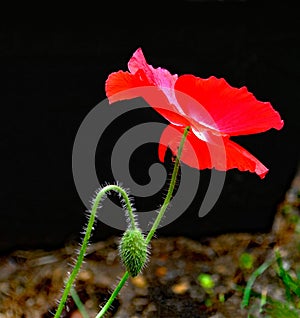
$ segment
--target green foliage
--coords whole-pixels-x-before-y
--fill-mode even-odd
[[[294,306],[287,302],[278,301],[273,299],[269,299],[265,307],[264,306],[264,311],[266,315],[266,317],[275,318],[299,318],[300,316],[300,312]]]
[[[292,299],[292,294],[293,292],[296,296],[300,297],[300,280],[297,278],[293,279],[289,273],[284,269],[283,264],[282,258],[279,251],[276,251],[276,260],[278,265],[279,271],[278,273],[280,277],[281,278],[286,290],[286,296],[289,301],[293,300]]]
[[[89,318],[89,316],[85,308],[83,302],[82,304],[81,300],[74,287],[72,286],[71,290],[70,291],[72,297],[82,317],[83,318]]]
[[[214,292],[215,283],[211,275],[206,273],[202,273],[198,275],[197,279],[200,285],[204,290],[207,296],[204,302],[206,307],[211,307],[217,301],[223,302],[225,301],[225,297],[224,294],[220,294],[218,297]]]
[[[222,303],[226,302],[225,301],[225,295],[222,293],[220,293],[218,297],[219,301]]]
[[[198,280],[200,284],[203,288],[207,290],[208,289],[210,289],[214,287],[214,282],[211,276],[211,275],[203,273],[198,276]]]
[[[249,303],[251,295],[252,287],[254,283],[258,276],[262,275],[265,270],[275,261],[272,260],[267,260],[254,271],[248,280],[244,293],[241,305],[242,309],[243,308],[249,305]]]
[[[266,261],[254,271],[249,278],[246,286],[243,291],[243,299],[241,305],[242,308],[249,306],[251,296],[260,299],[260,308],[259,312],[264,315],[261,317],[272,318],[299,318],[300,316],[299,306],[300,300],[300,281],[298,276],[294,278],[289,271],[284,268],[282,257],[278,249],[275,252],[275,258]],[[275,269],[285,291],[285,301],[278,300],[268,296],[264,292],[260,293],[255,292],[252,288],[257,278],[272,265],[278,265]],[[250,317],[254,317],[249,313]]]
[[[246,270],[251,270],[253,267],[254,262],[254,258],[253,255],[250,254],[245,252],[240,255],[239,261],[239,265],[241,269]]]

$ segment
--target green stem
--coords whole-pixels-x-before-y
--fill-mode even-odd
[[[115,185],[107,185],[99,191],[93,203],[89,219],[86,230],[78,256],[77,260],[73,269],[66,283],[66,285],[54,318],[59,318],[62,312],[67,299],[74,282],[79,272],[85,256],[89,241],[93,228],[99,204],[102,198],[106,193],[110,191],[114,191],[119,192],[122,196],[124,200],[128,212],[132,227],[135,228],[135,222],[133,212],[129,198],[125,190],[119,186]]]
[[[153,224],[146,238],[147,245],[150,242],[157,229],[162,218],[171,200],[172,196],[176,183],[176,181],[179,169],[179,165],[182,152],[185,141],[190,128],[191,127],[187,126],[184,131],[178,150],[172,175],[170,184],[167,195],[162,205],[158,215]]]
[[[174,190],[179,169],[179,165],[182,152],[185,141],[190,128],[191,127],[187,126],[184,131],[178,150],[170,184],[167,195],[161,207],[160,211],[151,228],[146,238],[147,245],[149,243],[155,233],[156,230],[171,200],[172,196]],[[95,318],[100,318],[104,315],[111,305],[121,289],[124,285],[129,277],[129,273],[126,271],[116,288],[105,305],[97,315]]]
[[[95,318],[99,318],[103,317],[103,316],[110,307],[116,297],[126,282],[129,276],[129,272],[128,274],[127,270],[121,279],[119,283],[112,294],[111,295],[109,299],[101,310],[97,315]]]

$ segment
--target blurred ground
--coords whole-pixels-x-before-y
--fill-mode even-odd
[[[279,248],[286,268],[294,275],[300,272],[299,240],[300,236],[299,208],[300,176],[298,172],[283,202],[278,207],[272,230],[268,233],[249,234],[245,233],[226,234],[215,237],[209,237],[199,242],[184,237],[156,238],[152,240],[150,261],[142,274],[128,281],[107,317],[128,318],[154,317],[175,318],[179,317],[200,318],[248,317],[249,312],[255,317],[266,317],[257,312],[257,305],[253,299],[247,309],[241,309],[242,292],[237,290],[236,285],[244,287],[251,273],[266,260],[274,256],[275,249]],[[0,258],[0,318],[20,317],[37,318],[47,318],[52,317],[63,287],[63,281],[71,267],[78,246],[70,245],[58,250],[17,250]],[[84,266],[78,277],[76,289],[90,316],[95,317],[99,306],[103,304],[124,272],[119,262],[117,250],[119,238],[113,237],[107,240],[92,244],[89,248]],[[283,301],[285,295],[284,288],[275,268],[271,266],[255,281],[254,290]],[[215,284],[209,291],[201,287],[197,278],[202,273],[209,274]],[[69,299],[67,308],[62,317],[81,318],[73,301]],[[242,270],[239,257],[245,252],[251,254],[253,258],[252,268]]]

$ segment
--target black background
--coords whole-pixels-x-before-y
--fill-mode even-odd
[[[299,93],[300,73],[299,19],[295,6],[287,1],[276,2],[272,1],[179,1],[162,8],[162,3],[144,2],[143,6],[128,2],[100,4],[98,8],[79,8],[75,15],[69,8],[61,13],[61,8],[36,8],[28,14],[21,8],[2,23],[1,32],[1,131],[1,168],[0,251],[18,248],[52,248],[60,246],[71,240],[77,240],[85,222],[85,207],[79,198],[74,185],[71,166],[73,142],[80,124],[91,109],[105,98],[104,82],[110,73],[119,70],[127,70],[127,62],[137,48],[141,47],[149,64],[166,68],[172,73],[183,74],[191,73],[204,78],[213,75],[224,78],[232,85],[238,87],[245,85],[261,101],[270,101],[285,121],[285,127],[280,131],[271,130],[263,134],[234,138],[259,158],[271,170],[263,181],[255,175],[232,170],[227,173],[225,186],[220,199],[213,210],[205,218],[199,219],[196,214],[205,189],[200,189],[194,204],[175,222],[159,230],[158,235],[185,235],[199,239],[205,236],[232,231],[266,231],[271,226],[273,216],[295,173],[299,155]],[[93,240],[103,239],[120,232],[99,222],[94,233]],[[99,150],[103,156],[109,158],[107,141]],[[155,112],[148,112],[147,118],[164,122]],[[137,166],[137,170],[145,174],[143,166]],[[154,160],[152,147],[148,159]],[[204,181],[209,174],[203,171]]]

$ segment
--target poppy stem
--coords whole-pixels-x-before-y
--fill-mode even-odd
[[[156,231],[163,216],[171,200],[172,196],[176,183],[176,181],[179,169],[181,155],[182,153],[184,144],[188,133],[191,127],[187,126],[184,131],[181,140],[178,150],[172,175],[170,185],[168,190],[167,195],[155,220],[146,238],[146,243],[148,244],[151,240]]]
[[[178,173],[179,169],[180,160],[184,144],[188,133],[191,127],[187,126],[184,131],[178,150],[172,175],[170,184],[167,195],[161,207],[160,211],[151,228],[145,240],[147,244],[150,242],[169,204],[170,203],[175,186]],[[130,274],[126,271],[121,279],[119,283],[104,306],[95,318],[99,318],[103,317],[106,312],[109,308],[126,282]]]
[[[184,130],[180,143],[177,154],[174,167],[170,184],[167,195],[153,224],[145,240],[148,245],[157,229],[162,218],[171,200],[172,196],[174,190],[179,169],[180,160],[184,144],[188,133],[191,127],[187,126]],[[104,306],[95,318],[99,318],[103,317],[126,282],[130,274],[126,271],[119,283]]]
[[[132,229],[135,229],[136,227],[133,211],[129,197],[124,189],[117,185],[107,185],[100,190],[95,197],[86,228],[85,233],[78,256],[77,260],[73,269],[66,283],[65,288],[56,312],[54,318],[58,318],[60,317],[74,282],[79,272],[84,259],[91,235],[96,217],[97,211],[100,203],[103,197],[107,192],[114,191],[119,193],[123,198],[129,217]]]
[[[99,318],[103,317],[112,304],[114,300],[117,296],[121,289],[123,287],[127,280],[129,276],[129,275],[128,271],[126,271],[121,279],[119,283],[113,292],[110,297],[101,310],[96,316],[95,318]]]

